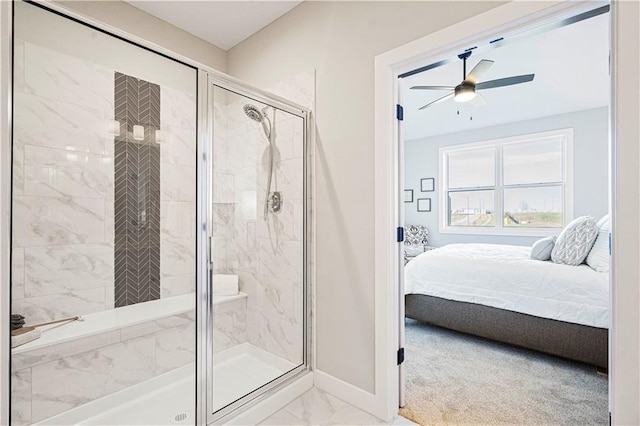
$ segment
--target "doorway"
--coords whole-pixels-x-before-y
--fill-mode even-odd
[[[401,224],[401,209],[381,205],[383,200],[396,207],[390,200],[402,200],[401,187],[396,166],[398,157],[398,145],[388,143],[397,139],[398,126],[391,119],[391,105],[396,103],[398,88],[392,85],[389,77],[395,77],[422,64],[442,61],[446,55],[442,52],[460,51],[483,40],[491,40],[525,27],[533,27],[556,20],[576,15],[585,11],[584,4],[579,7],[562,2],[548,8],[519,5],[506,5],[484,15],[389,52],[379,57],[377,62],[376,131],[376,154],[378,201],[376,206],[379,210],[376,222],[377,229]],[[618,64],[624,62],[620,52],[625,47],[630,48],[632,43],[624,43],[618,35],[621,27],[629,26],[630,30],[635,25],[619,12],[625,8],[615,2],[612,6],[612,76],[613,80],[611,122],[611,174],[612,202],[611,211],[616,223],[612,228],[612,244],[614,255],[612,261],[612,297],[611,358],[615,368],[610,370],[611,408],[615,419],[636,419],[638,414],[619,401],[627,399],[625,390],[633,393],[637,398],[637,384],[615,373],[621,368],[618,362],[625,363],[625,368],[638,368],[619,357],[623,346],[636,355],[635,342],[623,342],[622,336],[637,335],[636,315],[631,313],[634,302],[620,299],[620,294],[636,294],[631,285],[617,279],[623,270],[635,277],[633,270],[637,253],[627,259],[621,251],[625,244],[622,238],[616,238],[624,221],[631,226],[631,210],[627,210],[616,195],[621,193],[625,184],[619,180],[622,173],[634,173],[622,154],[630,148],[624,144],[620,131],[628,137],[634,137],[637,133],[629,111],[637,111],[637,107],[626,109],[624,113],[616,113],[625,100],[619,98],[618,84],[628,77]],[[391,366],[397,355],[399,332],[391,324],[397,324],[399,305],[393,306],[402,295],[397,287],[384,291],[383,282],[395,282],[400,278],[401,266],[398,245],[385,241],[381,232],[377,238],[376,260],[377,294],[381,297],[387,296],[394,300],[388,303],[380,302],[378,311],[382,317],[387,318],[386,324],[379,323],[379,337],[386,337],[387,349],[386,355],[387,363],[380,366],[379,373],[386,374],[391,383],[398,375],[396,368]],[[388,412],[394,412],[398,402],[398,396],[389,394],[386,398]],[[621,322],[624,310],[630,317],[633,330],[626,328],[630,321]],[[394,314],[395,322],[382,314],[386,310]],[[591,9],[598,6],[591,3]],[[635,149],[631,149],[630,154],[635,153]],[[625,306],[622,311],[616,309]]]
[[[610,79],[608,74],[609,28],[608,5],[519,34],[470,45],[449,63],[423,66],[398,76],[403,109],[401,162],[405,237],[404,245],[405,317],[399,323],[406,326],[405,362],[407,403],[400,413],[414,421],[428,424],[436,422],[483,423],[495,421],[547,423],[607,421],[607,378],[591,367],[566,361],[571,359],[607,370],[607,353],[609,265],[608,112]],[[578,216],[589,223],[590,234],[578,259],[566,263],[561,254],[563,243],[579,223]],[[532,260],[530,254],[546,244],[547,253]],[[516,376],[519,388],[506,393]],[[589,91],[577,89],[589,81]],[[460,86],[446,86],[454,81],[463,81]],[[552,261],[550,252],[558,238]],[[464,96],[476,96],[466,103]],[[572,70],[583,70],[578,77]]]

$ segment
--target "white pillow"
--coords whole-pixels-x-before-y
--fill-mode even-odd
[[[551,259],[551,254],[555,244],[557,236],[549,236],[536,241],[532,246],[531,251],[530,257],[534,260],[547,261]]]
[[[411,256],[416,256],[423,253],[425,251],[423,245],[418,246],[416,245],[405,245],[405,251],[406,255]]]
[[[586,262],[591,268],[599,272],[609,272],[609,238],[610,226],[609,215],[606,215],[597,223],[598,231],[597,237],[593,246],[587,257]]]
[[[558,237],[552,252],[551,257],[554,263],[577,266],[583,262],[587,256],[593,245],[597,236],[596,220],[591,216],[583,216],[574,220],[565,227]]]

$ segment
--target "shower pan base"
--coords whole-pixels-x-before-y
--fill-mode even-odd
[[[58,425],[65,424],[88,425],[195,425],[195,364],[189,364],[144,382],[37,423],[37,425]],[[215,355],[215,367],[213,372],[214,394],[214,405],[216,409],[223,407],[270,381],[293,369],[296,365],[248,343],[243,343]]]

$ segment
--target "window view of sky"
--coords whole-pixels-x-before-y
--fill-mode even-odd
[[[454,150],[447,154],[447,162],[449,193],[449,223],[453,226],[495,226],[495,211],[499,202],[502,206],[503,226],[526,226],[549,227],[562,226],[563,196],[563,136],[555,136],[548,138]]]

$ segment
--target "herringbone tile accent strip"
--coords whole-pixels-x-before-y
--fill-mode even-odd
[[[115,137],[115,195],[114,199],[115,219],[115,306],[119,307],[160,298],[160,152],[155,140],[155,131],[160,128],[160,86],[118,72],[115,72],[115,119],[120,122],[120,135]],[[140,141],[133,139],[133,125],[140,125],[144,127],[144,139]]]

